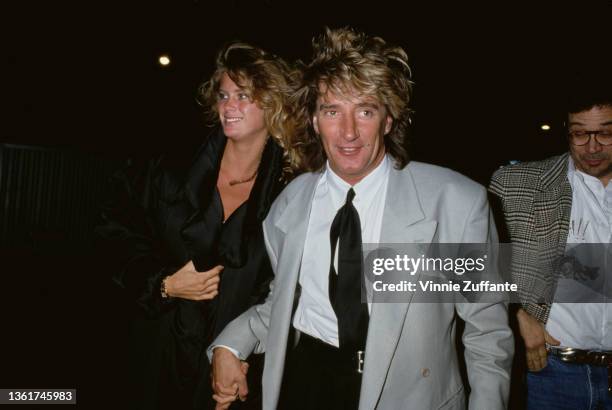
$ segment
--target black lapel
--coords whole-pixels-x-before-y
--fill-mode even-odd
[[[283,150],[270,138],[265,146],[255,182],[246,204],[245,217],[230,220],[225,228],[233,232],[228,238],[241,238],[241,240],[223,240],[225,236],[204,238],[204,235],[218,235],[221,228],[220,221],[203,221],[205,215],[215,200],[216,186],[221,160],[227,139],[220,128],[211,134],[205,144],[196,155],[185,182],[184,193],[185,199],[182,212],[186,218],[181,230],[181,235],[199,270],[208,269],[218,262],[218,258],[227,265],[236,267],[241,266],[246,262],[248,242],[257,232],[272,203],[285,184],[282,178]],[[216,242],[223,253],[214,257],[210,261],[209,247]],[[206,222],[211,226],[202,227]]]
[[[207,232],[201,228],[202,214],[212,202],[214,198],[220,163],[227,139],[220,128],[211,133],[204,144],[196,154],[186,178],[183,190],[183,200],[176,206],[181,208],[176,210],[177,214],[185,217],[180,233],[186,248],[195,265],[197,270],[206,270],[214,266],[215,261],[208,258],[209,255],[203,252],[203,246],[197,246],[203,242],[210,244],[216,239],[208,236],[215,236],[214,232]],[[207,235],[206,239],[202,235]]]

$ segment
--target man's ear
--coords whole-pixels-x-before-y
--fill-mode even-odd
[[[316,134],[319,135],[318,119],[316,114],[313,114],[312,119],[312,124]]]
[[[386,119],[385,130],[384,135],[387,135],[391,130],[393,122],[393,118],[391,116],[387,115]]]

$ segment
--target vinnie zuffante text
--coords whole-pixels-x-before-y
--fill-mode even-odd
[[[413,276],[418,272],[435,272],[445,274],[452,274],[460,276],[466,273],[486,273],[488,256],[485,254],[480,257],[453,258],[449,257],[426,257],[422,255],[416,258],[406,255],[397,255],[391,258],[372,258],[372,274],[377,277],[392,271],[395,279],[400,274]],[[460,281],[450,280],[442,282],[431,280],[419,280],[415,282],[406,280],[393,280],[389,281],[381,280],[373,280],[372,285],[374,292],[414,292],[418,291],[427,292],[515,292],[519,289],[514,283],[483,280],[476,281],[464,279]]]

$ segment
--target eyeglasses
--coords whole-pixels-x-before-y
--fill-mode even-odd
[[[580,146],[587,145],[590,141],[592,136],[594,136],[596,142],[603,146],[607,146],[612,145],[612,130],[598,130],[594,131],[590,130],[577,130],[573,131],[569,131],[569,135],[571,143],[576,146]]]

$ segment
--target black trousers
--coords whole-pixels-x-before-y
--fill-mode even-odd
[[[335,347],[302,333],[297,347],[290,352],[285,369],[278,410],[356,410],[358,407],[361,383],[361,374],[357,372],[356,354],[345,354]]]

